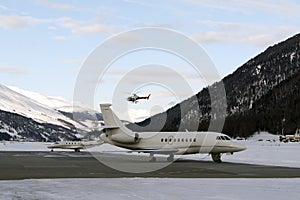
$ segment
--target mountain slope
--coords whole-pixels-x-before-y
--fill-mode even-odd
[[[56,125],[47,123],[40,123],[30,118],[14,113],[4,111],[0,111],[0,140],[11,140],[9,139],[17,140],[21,139],[31,141],[52,141],[69,140],[73,140],[77,138],[78,134],[77,129],[71,129],[65,128],[61,126]]]
[[[59,112],[43,104],[25,96],[12,90],[5,86],[0,85],[0,110],[18,114],[25,117],[30,118],[40,123],[46,123],[53,124],[64,127],[70,129],[75,129],[77,124],[79,128],[81,126]]]
[[[40,103],[45,106],[48,107],[53,110],[57,111],[61,114],[77,122],[77,124],[75,124],[76,128],[77,128],[88,131],[94,128],[90,125],[97,121],[102,122],[103,120],[101,113],[98,112],[86,106],[79,103],[74,103],[60,97],[51,97],[47,96],[34,92],[30,91],[26,91],[16,87],[8,87],[11,89],[16,92],[25,96],[35,101]]]
[[[234,136],[248,136],[259,130],[265,130],[275,134],[284,128],[290,132],[295,131],[296,127],[300,127],[298,115],[289,114],[289,117],[285,117],[286,113],[292,113],[290,108],[297,109],[292,112],[300,112],[298,104],[299,100],[299,88],[295,86],[299,85],[298,78],[300,70],[300,35],[298,34],[285,41],[268,48],[262,53],[250,60],[231,74],[222,80],[225,86],[227,102],[227,110],[226,119],[223,131],[229,135]],[[156,115],[142,122],[138,123],[139,127],[132,125],[131,128],[144,131],[155,130],[155,124],[161,120],[166,113],[168,119],[162,130],[177,131],[179,127],[193,131],[188,128],[196,122],[198,126],[198,130],[207,130],[211,117],[210,111],[211,109],[209,93],[209,89],[205,88],[195,96],[188,99],[168,110],[164,113]],[[196,112],[198,105],[201,113]],[[280,93],[278,87],[285,90]],[[200,119],[200,124],[194,119]],[[147,126],[147,130],[140,128]]]
[[[66,139],[74,139],[77,137],[82,137],[96,131],[102,119],[101,114],[82,106],[77,106],[73,108],[73,104],[61,98],[53,97],[47,97],[37,93],[25,91],[17,88],[12,88],[12,89],[0,84],[0,139],[20,138],[22,137],[30,140],[48,140],[52,141]],[[73,117],[75,112],[76,118]]]

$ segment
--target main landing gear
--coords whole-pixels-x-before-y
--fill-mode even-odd
[[[153,153],[150,153],[149,160],[149,162],[156,162],[156,158],[155,158]]]
[[[214,162],[221,163],[222,162],[221,157],[221,153],[212,153],[211,156]]]
[[[167,159],[168,162],[170,162],[174,161],[174,155],[172,153]]]
[[[149,160],[149,162],[156,162],[156,158],[155,158],[153,153],[150,153]],[[174,160],[174,155],[172,154],[170,155],[169,156],[167,159],[168,162],[173,162]]]

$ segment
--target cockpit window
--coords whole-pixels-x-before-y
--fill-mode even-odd
[[[225,140],[231,140],[228,136],[224,136]]]
[[[217,138],[215,139],[220,140],[232,140],[227,136],[217,136]]]

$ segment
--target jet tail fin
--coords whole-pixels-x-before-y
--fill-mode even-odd
[[[100,138],[104,140],[104,142],[107,137],[111,139],[110,140],[121,143],[126,144],[134,144],[140,141],[139,134],[135,133],[128,129],[114,113],[110,108],[111,104],[100,104],[100,106],[105,125],[104,127],[105,133],[100,135]]]
[[[115,114],[110,107],[112,105],[110,104],[100,104],[100,107],[104,121],[105,125],[104,128],[107,129],[119,129],[119,127],[122,131],[129,132],[127,131],[131,132],[128,128],[124,126],[124,125],[121,121]]]

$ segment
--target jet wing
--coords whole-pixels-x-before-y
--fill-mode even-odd
[[[67,149],[81,149],[86,148],[84,146],[80,145],[68,145],[54,144],[55,145],[51,145],[47,146],[47,148],[51,148],[52,149],[56,148]]]
[[[146,153],[162,154],[167,154],[174,153],[178,152],[178,149],[172,149],[166,148],[168,149],[163,148],[165,149],[147,149],[137,150],[133,150],[129,151],[129,153],[131,152]]]
[[[117,152],[122,153],[120,152],[127,153],[146,153],[161,154],[170,154],[175,153],[179,151],[178,149],[164,148],[162,149],[143,149],[135,150],[131,150],[125,151],[127,150],[119,151],[104,151],[107,152],[115,152],[115,153]]]

